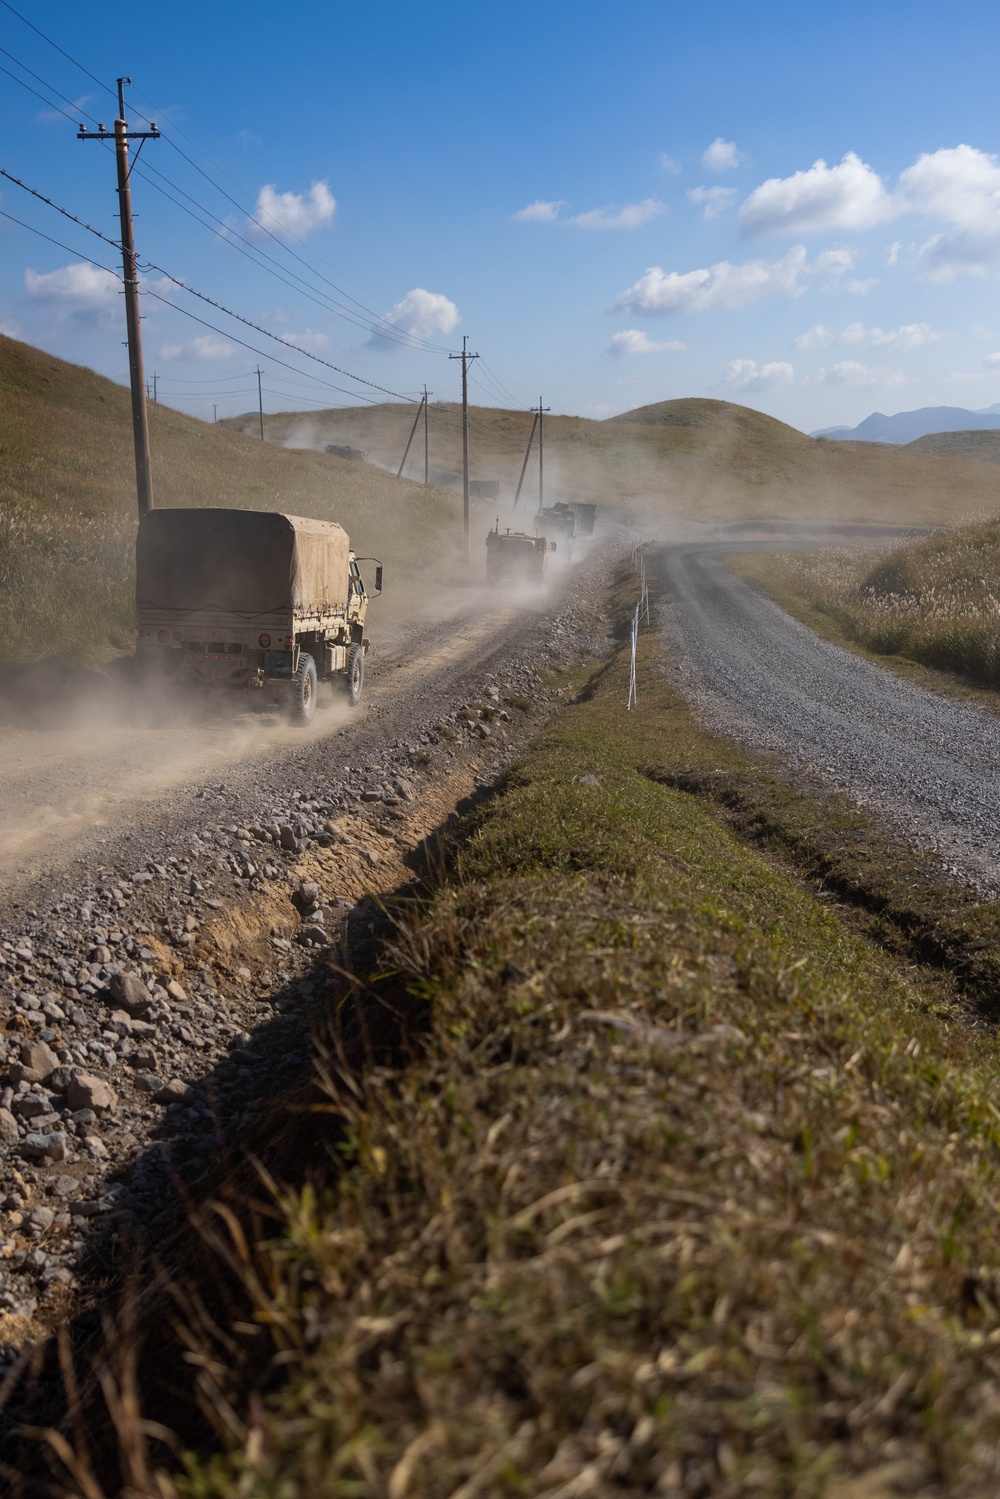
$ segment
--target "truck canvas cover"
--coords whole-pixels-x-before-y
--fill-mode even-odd
[[[180,614],[209,611],[254,617],[277,612],[324,613],[345,608],[348,595],[349,537],[339,524],[276,513],[233,509],[169,508],[152,510],[141,518],[137,541],[137,603],[139,610]]]

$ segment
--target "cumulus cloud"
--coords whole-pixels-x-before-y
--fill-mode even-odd
[[[659,156],[659,165],[662,170],[671,174],[679,174],[682,170],[681,164],[674,158],[667,153],[661,152]]]
[[[403,333],[412,341],[451,333],[461,318],[457,307],[447,296],[420,288],[414,288],[385,314],[384,320]],[[374,330],[368,346],[385,350],[399,346]]]
[[[328,347],[329,340],[328,335],[308,329],[300,333],[289,332],[280,335],[281,341],[293,347],[309,353],[318,353]]]
[[[718,172],[735,169],[745,158],[745,153],[738,151],[734,142],[725,140],[721,137],[717,137],[706,149],[702,155],[701,161],[704,167],[709,170]]]
[[[651,339],[643,330],[628,329],[612,334],[607,353],[618,356],[684,351],[687,347],[684,342],[677,340],[656,341]]]
[[[724,261],[685,273],[665,272],[661,267],[652,267],[615,300],[612,310],[650,316],[697,312],[718,308],[734,309],[762,299],[777,296],[799,296],[804,289],[802,280],[808,262],[805,248],[797,245],[783,259],[774,261],[756,260],[737,265]]]
[[[865,296],[879,283],[876,277],[862,279],[853,279],[847,282],[844,289],[847,293],[854,295]]]
[[[754,359],[742,358],[731,362],[718,388],[731,392],[741,391],[768,390],[786,386],[794,380],[794,368],[789,362],[777,361],[759,364]]]
[[[739,214],[741,231],[745,238],[779,233],[796,234],[830,230],[861,231],[892,218],[896,209],[879,175],[853,152],[848,152],[837,166],[830,167],[820,158],[810,168],[786,178],[770,178],[754,190],[741,206]]]
[[[932,280],[949,280],[961,272],[980,274],[1000,258],[1000,158],[965,144],[920,155],[916,163],[901,174],[896,194],[901,210],[945,221],[952,226],[928,239],[917,252],[918,269]]]
[[[566,206],[565,200],[536,200],[512,215],[513,221],[524,222],[550,223],[557,220],[561,209]]]
[[[252,237],[265,237],[267,233],[298,239],[312,231],[332,222],[336,209],[336,201],[326,180],[312,182],[307,193],[279,192],[274,184],[265,184],[259,191],[256,208],[256,216],[247,221],[246,232]]]
[[[183,359],[192,359],[205,362],[225,360],[233,356],[237,351],[237,347],[221,337],[208,334],[197,336],[186,344],[166,344],[161,347],[160,355],[163,360],[172,361]]]
[[[621,207],[608,207],[587,211],[569,218],[567,222],[579,228],[591,230],[631,230],[639,228],[660,217],[666,212],[666,205],[654,199],[647,199],[640,202],[628,204]]]
[[[721,186],[709,187],[698,186],[688,191],[687,198],[692,202],[703,206],[702,218],[708,221],[716,218],[728,207],[737,195],[736,189]]]
[[[1000,353],[993,353],[985,357],[983,361],[984,366],[990,369],[1000,366]]]
[[[893,348],[900,351],[908,351],[939,340],[941,336],[925,323],[910,323],[891,330],[886,330],[857,321],[850,323],[838,331],[821,324],[816,324],[793,341],[793,347],[800,351],[838,346],[844,347],[859,346],[874,348]]]
[[[846,360],[820,370],[810,377],[810,383],[838,386],[844,386],[855,389],[881,388],[898,385],[905,382],[905,376],[901,371],[889,368],[879,368],[854,360]]]
[[[30,297],[48,304],[62,315],[105,322],[117,319],[121,306],[119,277],[84,262],[69,264],[50,272],[40,273],[28,267],[24,274],[25,289]]]

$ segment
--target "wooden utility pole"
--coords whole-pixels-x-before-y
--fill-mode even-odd
[[[261,381],[263,372],[258,365],[256,372],[258,385],[260,437],[263,442],[264,439],[264,426],[262,396],[262,386]]]
[[[544,427],[543,422],[544,414],[552,408],[543,408],[541,395],[539,399],[537,416],[538,420],[539,448],[539,512],[544,507]]]
[[[512,509],[516,509],[518,504],[528,463],[535,432],[538,426],[539,416],[536,410],[533,415],[533,421],[515,494]]]
[[[423,393],[424,427],[424,484],[426,487],[429,483],[429,438],[428,415],[428,391],[425,383]]]
[[[157,388],[158,376],[157,372],[154,371],[153,376],[153,400],[154,404],[158,402]]]
[[[421,398],[414,420],[397,474],[397,478],[401,477],[406,464],[411,445],[419,423],[421,412],[424,406],[426,398],[426,386],[425,393]]]
[[[142,353],[138,276],[133,230],[128,149],[130,141],[139,140],[136,158],[145,139],[157,139],[160,133],[154,123],[148,132],[129,131],[125,118],[124,86],[131,83],[131,78],[118,78],[119,115],[109,133],[101,123],[96,131],[88,131],[82,124],[77,139],[114,140],[116,156],[124,288],[138,508],[140,517],[150,511],[154,505],[151,469],[146,390]]]
[[[463,452],[463,518],[464,540],[464,561],[471,564],[470,490],[469,471],[469,422],[468,399],[468,361],[478,358],[478,353],[470,354],[467,349],[467,337],[463,337],[463,349],[461,353],[448,355],[449,359],[460,358],[462,362]]]
[[[213,423],[217,423],[217,404],[213,402]]]

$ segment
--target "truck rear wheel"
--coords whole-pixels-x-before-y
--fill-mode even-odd
[[[299,656],[298,668],[293,678],[290,717],[292,723],[306,727],[312,720],[315,712],[317,693],[317,672],[313,657],[302,651]]]
[[[355,644],[349,649],[347,667],[347,690],[348,698],[353,707],[359,702],[364,684],[364,654],[363,647],[359,644]]]

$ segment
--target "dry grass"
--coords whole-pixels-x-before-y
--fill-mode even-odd
[[[874,653],[905,658],[993,689],[1000,687],[1000,525],[993,521],[944,534],[885,554],[834,549],[741,558],[739,570],[768,586],[782,601],[802,604],[828,618],[843,637]]]
[[[58,651],[91,662],[110,654],[108,635],[129,642],[133,625],[135,494],[129,399],[125,388],[10,339],[0,341],[0,661],[29,661]],[[150,407],[155,497],[159,505],[214,505],[283,510],[343,521],[359,551],[383,555],[389,577],[415,577],[432,565],[451,564],[459,520],[455,495],[395,480],[385,474],[319,453],[287,453],[219,426],[206,425],[161,406]]]
[[[214,1240],[246,1305],[225,1328],[205,1317],[186,1357],[217,1435],[187,1456],[182,1478],[132,1481],[131,1491],[213,1499],[299,1496],[660,1495],[697,1499],[995,1495],[1000,1477],[1000,1261],[995,1232],[1000,1180],[1000,1050],[921,987],[921,975],[872,950],[803,886],[734,836],[701,800],[667,784],[685,768],[729,753],[704,737],[657,676],[657,642],[641,641],[639,712],[625,717],[626,662],[617,659],[539,738],[463,838],[456,864],[397,940],[391,989],[419,995],[431,1008],[425,1047],[404,1069],[329,1070],[329,1165],[305,1188],[274,1188],[275,1219],[249,1243],[231,1216]],[[231,1375],[238,1341],[255,1346],[253,1388]]]
[[[721,401],[685,398],[639,409],[604,422],[572,416],[548,416],[545,426],[546,490],[548,497],[585,498],[626,512],[640,525],[655,525],[675,518],[716,523],[777,518],[815,524],[828,519],[839,523],[954,524],[972,511],[997,509],[995,484],[988,468],[960,457],[946,460],[887,445],[816,441],[762,413]],[[267,416],[265,431],[273,442],[321,449],[328,443],[349,443],[396,472],[414,415],[408,408],[383,406]],[[531,413],[476,407],[471,411],[473,474],[499,480],[505,497],[513,495],[532,421]],[[454,404],[432,403],[429,428],[432,471],[457,480],[461,462],[460,408]],[[530,467],[523,496],[531,514],[537,497],[537,468]],[[422,436],[418,432],[412,473],[422,472]],[[256,419],[244,418],[230,424],[249,433]]]

